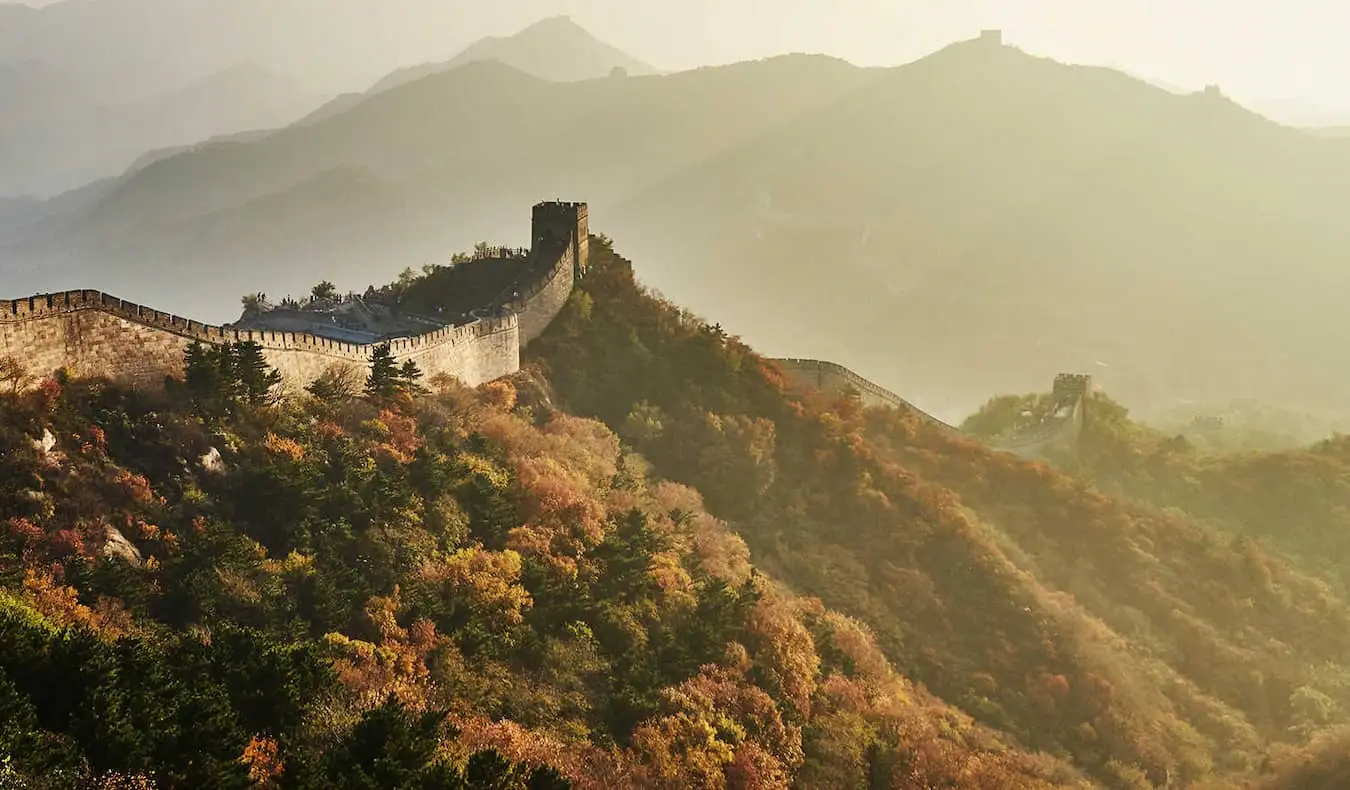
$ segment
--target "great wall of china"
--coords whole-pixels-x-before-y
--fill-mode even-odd
[[[166,376],[182,375],[185,350],[193,343],[220,344],[252,340],[262,347],[268,363],[282,373],[285,390],[296,393],[333,366],[365,367],[377,343],[356,344],[304,332],[230,328],[205,324],[130,302],[98,291],[85,290],[54,293],[0,302],[0,357],[13,359],[29,372],[44,373],[64,368],[79,376],[104,376],[147,388],[162,385]],[[554,202],[534,206],[529,257],[541,274],[499,303],[475,311],[472,320],[410,337],[387,340],[398,360],[413,360],[428,377],[447,373],[472,387],[519,371],[522,348],[541,335],[566,302],[577,280],[585,275],[589,261],[589,229],[587,204]],[[1091,382],[1088,376],[1062,374],[1054,380],[1054,413],[1038,426],[987,442],[995,448],[1033,458],[1076,443]],[[920,410],[896,394],[839,365],[821,360],[775,359],[791,385],[833,394],[854,393],[867,405],[889,406],[912,411],[941,429],[960,435],[960,430]]]
[[[1042,458],[1053,452],[1071,450],[1076,444],[1082,429],[1088,396],[1092,391],[1091,376],[1075,374],[1059,374],[1054,378],[1050,413],[1038,424],[1004,436],[981,440],[994,448],[1029,458]],[[832,395],[853,394],[866,406],[887,406],[910,411],[937,428],[955,435],[964,435],[964,431],[929,414],[887,389],[836,363],[813,359],[780,358],[772,360],[782,371],[790,383],[800,388],[817,390]]]
[[[165,376],[181,374],[185,350],[194,342],[213,344],[252,341],[262,346],[267,362],[282,373],[286,390],[297,392],[333,366],[366,366],[376,343],[355,344],[303,332],[237,329],[205,324],[126,301],[98,291],[71,291],[0,302],[0,358],[11,357],[29,371],[46,373],[64,367],[77,375],[114,377],[139,387],[161,385]],[[388,340],[391,350],[399,360],[412,360],[429,376],[445,372],[472,386],[518,371],[521,348],[540,335],[565,303],[577,278],[584,275],[588,257],[589,227],[585,203],[541,203],[534,208],[530,255],[544,273],[501,304],[492,306],[493,315],[477,315],[470,321],[409,337]]]

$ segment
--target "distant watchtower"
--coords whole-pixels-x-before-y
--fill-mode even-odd
[[[1055,377],[1052,392],[1057,399],[1066,399],[1071,397],[1084,398],[1091,392],[1093,378],[1089,375],[1060,373]]]
[[[979,41],[986,46],[999,47],[1003,45],[1003,34],[1001,29],[985,29],[980,32]]]
[[[1069,374],[1061,373],[1056,376],[1053,383],[1052,396],[1057,407],[1076,402],[1080,405],[1076,410],[1080,419],[1087,409],[1088,400],[1093,388],[1092,376],[1083,374]]]
[[[537,254],[548,254],[564,245],[571,245],[574,263],[574,276],[581,279],[588,270],[589,244],[588,207],[587,203],[554,201],[540,203],[534,206],[532,224],[532,253]]]

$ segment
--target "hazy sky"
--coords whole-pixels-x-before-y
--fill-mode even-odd
[[[867,66],[904,63],[984,27],[1003,27],[1009,41],[1029,51],[1072,62],[1110,65],[1190,89],[1217,81],[1233,97],[1249,101],[1294,98],[1336,109],[1350,108],[1350,0],[946,0],[490,0],[442,0],[427,23],[446,32],[446,58],[469,41],[486,34],[507,35],[545,16],[567,13],[598,36],[661,68],[676,69],[794,51],[827,52]],[[82,2],[124,2],[128,0],[78,0]]]
[[[907,61],[984,27],[1001,27],[1010,41],[1026,50],[1075,62],[1113,65],[1190,88],[1217,81],[1232,95],[1247,98],[1298,98],[1339,107],[1350,107],[1350,2],[1344,0],[988,0],[682,0],[677,3],[624,0],[560,0],[552,5],[569,8],[578,21],[665,66],[680,67],[708,60],[729,60],[791,50],[831,52],[862,64],[881,65]],[[640,11],[670,5],[674,11]]]

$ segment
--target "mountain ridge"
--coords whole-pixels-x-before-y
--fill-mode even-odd
[[[1350,385],[1317,339],[1340,330],[1328,296],[1339,287],[1335,268],[1324,265],[1347,233],[1330,208],[1350,189],[1350,147],[1268,123],[1218,95],[1175,95],[1106,69],[1070,66],[979,42],[958,44],[895,70],[866,70],[826,60],[785,59],[662,76],[562,84],[511,83],[545,112],[527,121],[517,101],[473,91],[459,69],[411,83],[369,102],[313,128],[293,127],[256,145],[211,148],[149,168],[93,213],[119,219],[105,230],[68,224],[69,245],[10,243],[11,260],[52,270],[109,248],[137,261],[255,259],[259,267],[322,256],[337,270],[363,268],[379,248],[400,259],[425,259],[464,244],[439,218],[451,214],[490,229],[507,201],[573,190],[585,192],[651,266],[656,286],[762,344],[767,353],[833,359],[890,387],[925,370],[920,403],[943,413],[974,408],[987,392],[1031,389],[1035,370],[1093,369],[1111,390],[1142,410],[1231,392],[1309,408],[1329,407]],[[265,197],[285,215],[328,217],[343,238],[280,242],[266,211],[240,209]],[[338,167],[367,168],[372,193],[338,196],[301,186]],[[452,106],[471,97],[496,126],[461,123]],[[970,330],[983,315],[996,316],[1008,330],[993,337]],[[1204,316],[1209,330],[1182,333],[1175,324],[1190,314]],[[823,309],[852,321],[817,323],[795,320]],[[435,108],[429,122],[414,121],[413,97]],[[1282,318],[1270,330],[1244,317],[1273,312]],[[1161,368],[1150,350],[1164,348],[1179,360]],[[468,187],[474,180],[494,184],[494,195]],[[1224,375],[1193,376],[1206,365],[1218,365]],[[1271,371],[1292,365],[1298,380]],[[455,83],[465,94],[437,91]]]
[[[541,79],[565,82],[608,77],[615,67],[633,75],[655,74],[656,70],[593,36],[565,15],[542,20],[508,36],[491,36],[472,43],[450,60],[404,67],[387,74],[363,92],[344,92],[301,120],[300,124],[314,123],[344,113],[376,95],[409,83],[479,62],[497,62]]]

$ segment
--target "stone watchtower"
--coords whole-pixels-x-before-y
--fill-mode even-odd
[[[1091,375],[1061,373],[1055,376],[1052,393],[1058,399],[1066,399],[1071,397],[1084,398],[1092,391],[1092,379]]]
[[[584,203],[555,201],[540,203],[534,206],[532,222],[532,254],[552,254],[552,250],[564,245],[571,245],[574,263],[574,275],[577,279],[585,276],[588,266],[589,246],[588,205]]]
[[[1088,402],[1093,387],[1092,376],[1084,374],[1072,374],[1063,373],[1056,375],[1053,384],[1052,395],[1055,403],[1060,405],[1073,402],[1078,402],[1079,406],[1076,411],[1080,419],[1086,410]]]

